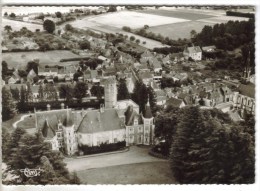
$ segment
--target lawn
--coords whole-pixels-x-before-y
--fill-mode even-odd
[[[34,114],[31,114],[31,115],[24,118],[25,119],[17,123],[17,127],[19,128],[26,129],[30,129],[35,127],[35,123],[36,123],[35,119]]]
[[[25,115],[23,114],[17,114],[15,117],[9,120],[3,122],[2,120],[2,128],[5,128],[8,132],[12,132],[14,129],[12,125],[14,124],[12,123],[14,123],[20,119],[22,115]]]
[[[49,66],[60,65],[65,65],[65,66],[78,64],[78,61],[62,62],[61,64],[60,60],[66,58],[73,58],[80,57],[80,56],[75,54],[70,51],[64,50],[53,50],[55,51],[38,52],[40,51],[24,52],[16,52],[6,53],[2,53],[2,60],[3,60],[7,62],[9,67],[12,68],[19,68],[24,69],[29,61],[33,60],[34,59],[39,59],[40,61],[40,66],[49,65]]]
[[[176,182],[173,177],[172,173],[169,166],[169,163],[165,161],[166,162],[154,162],[140,163],[123,165],[108,167],[78,171],[77,173],[83,184],[175,184]]]

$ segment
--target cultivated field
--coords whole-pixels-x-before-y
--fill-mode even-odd
[[[239,21],[246,21],[249,19],[248,18],[229,16],[225,16],[225,11],[217,10],[210,10],[188,9],[178,9],[174,8],[170,9],[170,8],[166,10],[164,9],[154,10],[154,9],[138,11],[143,13],[163,16],[179,18],[188,20],[188,22],[171,23],[171,24],[153,26],[149,28],[149,31],[153,32],[157,34],[160,34],[166,37],[177,40],[179,38],[190,38],[190,32],[191,30],[195,30],[196,32],[200,32],[205,25],[208,25],[213,26],[214,24],[221,23],[226,23],[230,20],[234,21],[238,20]]]
[[[123,165],[95,169],[91,169],[84,171],[78,171],[77,174],[81,180],[83,184],[172,184],[176,183],[172,175],[172,173],[169,167],[169,162],[150,162],[148,163],[143,163]]]
[[[104,25],[110,25],[118,28],[122,28],[124,26],[128,26],[132,28],[139,28],[144,26],[145,25],[154,26],[167,24],[172,23],[176,23],[188,21],[188,20],[180,18],[161,15],[146,14],[138,12],[124,11],[119,12],[110,14],[105,14],[94,18],[90,18],[89,21],[91,21]]]
[[[21,29],[22,27],[26,27],[28,30],[35,31],[37,29],[43,30],[43,26],[42,25],[29,23],[18,21],[11,20],[3,18],[2,19],[2,24],[1,22],[2,27],[1,30],[3,31],[5,26],[8,25],[10,25],[12,27],[12,31],[17,31]]]
[[[186,20],[190,20],[194,21],[195,20],[203,19],[212,17],[213,16],[206,13],[199,13],[195,11],[189,11],[176,9],[170,10],[165,10],[157,9],[159,10],[153,9],[147,9],[149,10],[145,10],[137,11],[140,13],[152,15],[167,17],[177,18]]]
[[[176,40],[180,38],[185,38],[189,39],[190,37],[190,32],[191,30],[195,30],[196,32],[200,32],[205,25],[209,25],[211,26],[215,25],[213,23],[205,22],[194,21],[191,21],[183,23],[178,23],[163,25],[149,28],[148,30],[157,34],[161,34],[162,36],[171,38],[172,39]]]
[[[2,53],[2,60],[6,61],[7,62],[9,67],[11,68],[24,69],[29,61],[31,61],[35,59],[39,59],[40,61],[40,66],[44,66],[47,65],[51,66],[58,65],[63,65],[65,66],[78,64],[79,61],[62,62],[61,64],[60,60],[62,59],[69,58],[73,58],[80,57],[80,56],[75,54],[70,51],[64,50],[53,50],[55,51],[38,52],[40,51],[24,52],[16,52],[6,53]]]

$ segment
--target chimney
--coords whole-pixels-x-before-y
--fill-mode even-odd
[[[65,107],[64,103],[61,103],[61,109],[64,109],[65,108],[64,105]]]
[[[47,104],[47,111],[50,111],[51,109],[51,108],[50,104]]]

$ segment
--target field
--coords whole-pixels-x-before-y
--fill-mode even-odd
[[[40,66],[48,65],[50,66],[59,65],[63,65],[65,66],[78,64],[78,61],[62,62],[61,64],[60,60],[62,59],[69,58],[73,58],[80,57],[80,56],[66,50],[53,50],[55,51],[38,52],[40,51],[24,52],[16,52],[6,53],[2,53],[2,60],[6,61],[7,62],[9,67],[12,68],[24,69],[29,61],[31,61],[34,59],[39,59],[40,61]]]
[[[153,33],[159,34],[159,32],[162,36],[171,38],[172,39],[176,40],[180,38],[185,38],[189,39],[190,37],[190,32],[191,30],[195,30],[196,32],[200,32],[205,25],[207,25],[214,26],[212,25],[214,24],[210,23],[195,21],[191,21],[183,23],[178,23],[163,25],[149,28],[148,31],[155,32]]]
[[[77,174],[81,180],[83,184],[172,184],[176,183],[172,176],[171,170],[170,170],[168,162],[150,162],[148,163],[142,163],[123,165],[93,169],[82,171],[78,171]]]
[[[142,28],[145,24],[151,27],[147,30],[157,34],[161,34],[165,37],[168,37],[176,40],[180,38],[190,38],[190,31],[194,30],[199,33],[206,24],[212,26],[217,23],[225,23],[231,20],[235,21],[236,20],[241,21],[249,19],[247,18],[226,16],[224,10],[194,9],[184,8],[164,7],[159,9],[148,9],[137,11],[123,11],[95,16],[87,17],[81,20],[77,20],[70,23],[75,27],[87,29],[88,28],[100,31],[111,33],[122,33],[129,36],[134,36],[142,41],[146,41],[145,45],[141,43],[141,45],[147,48],[161,47],[166,45],[163,45],[159,42],[155,41],[136,35],[131,34],[121,30],[123,26],[128,26],[134,29],[138,28]]]
[[[179,38],[190,38],[190,32],[191,30],[195,30],[196,32],[200,32],[205,25],[213,26],[214,24],[221,23],[225,23],[229,21],[229,20],[236,21],[236,20],[241,21],[245,21],[249,19],[247,18],[229,16],[225,16],[225,12],[223,11],[208,10],[184,9],[174,9],[164,10],[166,9],[160,10],[161,9],[157,10],[146,10],[140,11],[138,12],[163,16],[174,17],[189,20],[188,22],[182,23],[182,22],[163,25],[153,26],[149,28],[149,31],[153,32],[157,34],[160,34],[166,37],[177,40]]]
[[[26,27],[28,29],[32,31],[35,31],[37,29],[43,30],[43,29],[42,25],[35,24],[23,22],[11,20],[3,18],[2,19],[2,24],[1,22],[2,27],[1,30],[3,31],[5,26],[8,25],[10,25],[12,27],[12,31],[17,31],[21,29],[22,27]]]
[[[90,18],[89,21],[91,21],[104,25],[111,25],[118,28],[122,28],[124,26],[129,26],[132,28],[139,28],[144,26],[145,25],[154,26],[172,23],[176,23],[189,21],[185,19],[159,15],[147,14],[137,12],[125,11],[115,13],[111,14],[105,14],[94,18]]]

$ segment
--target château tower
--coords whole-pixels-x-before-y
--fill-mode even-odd
[[[144,125],[144,145],[147,145],[152,144],[154,140],[153,141],[154,133],[153,135],[154,129],[154,122],[153,120],[154,118],[152,114],[151,109],[149,102],[149,98],[146,105],[144,113],[142,117]]]
[[[117,88],[116,81],[115,77],[111,77],[104,79],[104,88],[105,104],[105,108],[111,108],[115,107],[115,106],[117,102]]]

